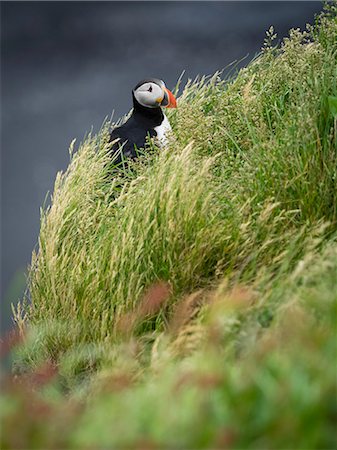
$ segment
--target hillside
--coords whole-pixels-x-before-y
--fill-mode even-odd
[[[276,47],[274,31],[269,29],[262,53],[231,79],[223,80],[220,74],[188,82],[178,98],[178,109],[169,113],[174,135],[164,152],[154,146],[136,162],[118,169],[112,165],[108,143],[110,123],[106,122],[97,135],[88,135],[76,150],[71,144],[69,169],[57,176],[50,206],[42,211],[39,244],[29,271],[29,296],[16,308],[15,317],[23,341],[13,349],[17,378],[10,380],[2,398],[3,448],[231,448],[335,448],[336,392],[336,312],[337,232],[337,31],[336,6],[332,3],[306,31],[292,30],[289,37]]]

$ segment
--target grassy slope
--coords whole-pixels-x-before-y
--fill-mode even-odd
[[[179,98],[179,108],[169,116],[175,133],[168,150],[148,154],[112,180],[108,151],[108,123],[97,136],[89,136],[73,155],[67,172],[57,178],[51,207],[42,214],[38,256],[34,254],[30,277],[31,306],[20,306],[16,317],[21,328],[28,320],[31,328],[24,345],[18,349],[18,365],[38,371],[46,360],[57,366],[57,376],[43,387],[43,397],[51,411],[51,419],[42,430],[33,417],[20,436],[25,444],[35,437],[37,445],[83,447],[159,446],[180,447],[330,448],[334,446],[335,343],[337,178],[336,123],[327,98],[337,96],[337,27],[335,6],[307,33],[293,31],[278,50],[267,44],[264,52],[231,82],[222,82],[219,76],[189,83]],[[14,419],[19,420],[22,407],[12,410],[5,414],[8,447],[18,445],[11,433]],[[15,391],[17,403],[26,401]],[[12,402],[9,393],[4,405]]]

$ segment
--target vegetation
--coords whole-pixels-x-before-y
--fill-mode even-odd
[[[51,205],[42,211],[38,253],[34,253],[29,274],[29,302],[26,298],[14,311],[20,342],[13,346],[16,376],[6,380],[1,406],[2,448],[326,448],[335,448],[336,396],[337,148],[337,8],[331,3],[306,31],[293,30],[280,46],[274,45],[275,34],[269,29],[262,53],[232,79],[222,80],[218,74],[188,82],[179,98],[178,107],[169,117],[174,131],[169,147],[160,152],[154,144],[136,162],[116,168],[111,161],[108,142],[110,123],[105,123],[97,135],[88,135],[75,153],[73,142],[68,170],[57,176]]]

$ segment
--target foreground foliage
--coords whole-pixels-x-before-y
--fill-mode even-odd
[[[38,254],[34,254],[29,275],[30,303],[19,304],[15,316],[22,341],[15,349],[16,380],[8,380],[2,400],[3,448],[166,448],[334,448],[336,444],[334,428],[336,417],[336,382],[335,361],[337,244],[336,240],[337,198],[337,123],[335,105],[337,94],[337,29],[335,5],[330,5],[307,32],[292,31],[279,48],[273,47],[273,33],[270,29],[262,54],[230,81],[222,81],[218,75],[188,83],[179,99],[179,108],[169,116],[175,133],[168,149],[160,152],[154,147],[136,163],[115,170],[109,154],[108,122],[96,136],[89,135],[74,153],[72,145],[68,172],[57,176],[51,206],[42,212]]]

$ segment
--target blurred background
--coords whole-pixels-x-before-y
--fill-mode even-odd
[[[114,109],[114,120],[128,112],[131,106],[131,89],[140,79],[150,76],[164,79],[169,88],[173,87],[184,69],[183,83],[199,74],[210,74],[234,61],[244,58],[240,65],[246,65],[261,48],[267,30],[272,24],[280,39],[287,35],[289,28],[297,27],[304,28],[322,8],[321,2],[312,1],[270,2],[89,2],[11,2],[1,2],[1,196],[2,268],[1,299],[1,333],[5,332],[11,326],[10,305],[21,297],[25,287],[25,271],[38,236],[39,226],[39,210],[52,190],[57,171],[66,169],[69,160],[68,147],[74,137],[80,142],[87,131],[97,131],[106,116],[110,116]]]

